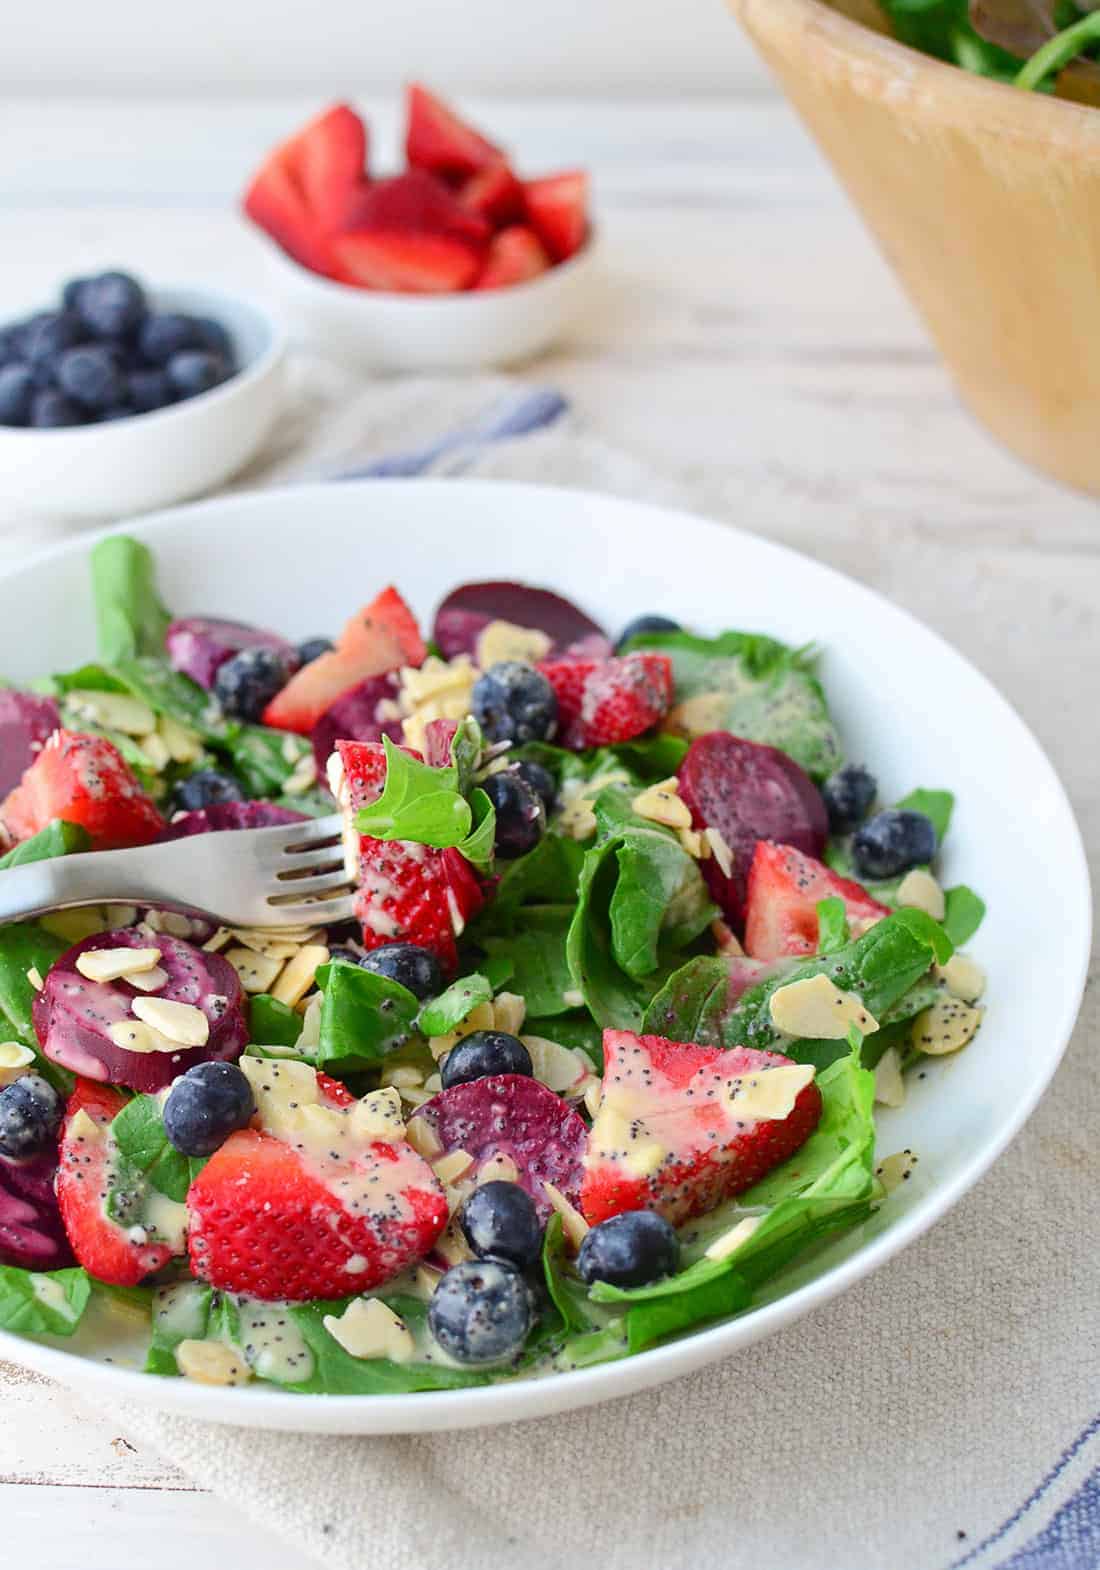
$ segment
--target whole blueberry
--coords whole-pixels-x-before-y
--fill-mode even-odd
[[[169,379],[177,395],[182,398],[190,398],[210,390],[226,379],[228,372],[225,362],[219,357],[202,350],[185,350],[172,355],[167,362],[166,368]]]
[[[164,366],[173,355],[187,350],[204,348],[193,319],[181,313],[149,313],[142,322],[138,331],[137,344],[143,357],[152,365]]]
[[[863,765],[847,764],[835,773],[825,782],[821,792],[828,814],[830,826],[834,834],[841,835],[850,833],[865,819],[873,804],[877,793],[877,781]]]
[[[508,860],[524,855],[536,846],[546,831],[546,810],[541,798],[522,776],[510,769],[487,776],[482,785],[496,812],[495,856]]]
[[[61,391],[86,409],[97,412],[113,408],[123,402],[126,392],[126,381],[115,357],[107,346],[102,344],[89,344],[70,349],[59,357],[56,367],[56,379]]]
[[[652,1211],[639,1210],[620,1213],[590,1228],[581,1245],[576,1266],[579,1275],[586,1282],[604,1281],[619,1287],[634,1287],[644,1285],[674,1273],[679,1266],[680,1246],[676,1231],[663,1217]]]
[[[266,705],[285,685],[291,673],[286,659],[276,651],[261,647],[243,649],[221,665],[215,675],[214,690],[216,698],[227,715],[250,722],[258,722]]]
[[[442,1349],[460,1363],[471,1365],[496,1364],[519,1353],[531,1328],[533,1313],[531,1298],[523,1276],[510,1263],[495,1259],[467,1261],[450,1268],[439,1282],[429,1303],[428,1320],[430,1331]]]
[[[533,789],[543,803],[547,814],[551,813],[555,805],[557,797],[557,784],[551,771],[535,761],[527,760],[520,760],[509,767]]]
[[[102,411],[93,417],[96,423],[107,423],[132,418],[137,412],[130,402],[125,401],[115,406]]]
[[[335,646],[331,640],[322,636],[318,636],[306,640],[298,645],[297,651],[301,666],[311,663],[325,653],[332,651]]]
[[[201,1157],[213,1154],[230,1134],[246,1126],[255,1112],[255,1100],[248,1078],[236,1064],[222,1061],[208,1061],[194,1066],[174,1082],[164,1105],[163,1116],[165,1134],[174,1148],[186,1156]]]
[[[852,859],[858,876],[865,879],[882,879],[891,878],[931,861],[936,851],[936,834],[931,820],[923,813],[907,809],[890,808],[879,812],[857,829],[852,841]]]
[[[621,632],[615,646],[616,654],[620,653],[632,638],[645,634],[674,633],[682,631],[681,625],[673,620],[658,614],[643,614],[629,621]]]
[[[80,293],[89,280],[85,277],[76,277],[67,281],[63,286],[61,298],[63,308],[67,311],[77,312]]]
[[[466,1200],[461,1210],[460,1223],[465,1238],[476,1256],[503,1259],[521,1269],[534,1265],[540,1257],[543,1231],[535,1206],[529,1194],[517,1183],[495,1180],[481,1185]]]
[[[0,1155],[19,1160],[31,1157],[46,1149],[56,1137],[63,1111],[61,1099],[51,1085],[39,1075],[31,1073],[20,1077],[0,1091]]]
[[[167,406],[174,401],[174,392],[166,374],[161,368],[130,370],[126,378],[127,396],[136,412],[148,412]]]
[[[28,366],[19,362],[13,362],[0,368],[0,425],[21,426],[26,424],[30,415],[34,386],[32,372]]]
[[[547,740],[555,731],[557,720],[557,700],[553,689],[546,677],[532,666],[516,661],[503,661],[494,665],[477,680],[472,691],[472,708],[486,740],[490,742],[510,741],[516,744],[537,740]]]
[[[17,361],[23,359],[22,338],[22,324],[12,324],[0,329],[0,365],[6,365],[13,361]]]
[[[202,769],[179,781],[173,790],[173,802],[176,810],[189,811],[201,810],[217,804],[244,800],[244,790],[232,776],[214,769]]]
[[[478,1030],[464,1037],[452,1048],[443,1061],[441,1069],[441,1080],[444,1090],[459,1084],[501,1074],[516,1074],[533,1077],[533,1064],[528,1050],[517,1037],[507,1033],[490,1030]]]
[[[395,942],[380,946],[365,953],[358,961],[361,968],[400,984],[422,1001],[435,997],[443,990],[443,979],[439,961],[429,950],[409,942]]]
[[[192,324],[200,347],[219,357],[231,368],[235,362],[235,354],[232,341],[226,328],[216,319],[204,317],[193,317]]]
[[[72,311],[39,313],[23,329],[21,347],[23,357],[33,365],[52,364],[61,354],[84,341],[87,335],[81,319]]]
[[[126,273],[111,271],[82,281],[74,291],[73,306],[89,332],[97,338],[117,339],[133,331],[143,318],[146,308],[144,292],[137,281]]]
[[[30,407],[29,423],[32,428],[43,429],[67,427],[87,423],[88,412],[72,401],[62,391],[52,388],[45,388],[34,393]]]

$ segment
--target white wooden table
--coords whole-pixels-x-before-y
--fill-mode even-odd
[[[595,172],[607,267],[599,305],[567,345],[529,374],[558,385],[606,437],[693,477],[717,510],[863,576],[871,560],[902,602],[935,622],[936,555],[953,547],[1014,549],[1041,574],[1043,560],[1072,556],[1096,572],[1096,504],[1042,482],[997,449],[960,409],[922,330],[818,157],[782,104],[765,97],[689,107],[576,104],[494,105],[488,123],[535,168],[584,162]],[[232,200],[258,154],[314,106],[292,100],[247,103],[7,104],[0,106],[0,306],[35,303],[64,275],[114,263],[161,279],[193,277],[256,290],[257,244],[233,212]],[[192,1570],[196,1563],[302,1570],[306,1561],[237,1519],[231,1507],[196,1491],[168,1460],[143,1450],[65,1391],[10,1365],[0,1369],[0,1562],[43,1570]],[[900,527],[924,545],[926,572],[896,545]],[[983,663],[979,614],[966,651]],[[1044,716],[1028,715],[1042,736]]]

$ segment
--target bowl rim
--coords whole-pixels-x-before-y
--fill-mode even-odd
[[[75,442],[105,441],[139,428],[144,431],[163,427],[167,422],[228,401],[266,379],[285,357],[288,347],[288,334],[281,321],[252,297],[185,281],[174,281],[149,287],[146,292],[155,303],[163,297],[191,296],[217,307],[219,303],[233,310],[250,313],[266,334],[266,341],[258,353],[220,384],[194,396],[155,410],[134,413],[117,421],[47,428],[0,425],[0,441],[66,437]]]
[[[1092,903],[1089,867],[1075,811],[1053,763],[1024,718],[984,673],[943,636],[863,582],[771,538],[688,511],[584,489],[503,481],[437,479],[350,481],[339,490],[376,498],[380,488],[406,496],[411,488],[453,497],[456,489],[514,503],[519,512],[527,499],[553,499],[556,506],[583,508],[585,502],[661,515],[672,526],[706,527],[774,553],[778,561],[811,562],[826,589],[832,582],[882,607],[923,640],[929,640],[972,675],[987,702],[1026,744],[1059,806],[1080,876],[1065,907],[1080,945],[1077,953],[1067,949],[1067,968],[1048,1035],[1061,1043],[1041,1076],[1019,1101],[995,1137],[970,1154],[957,1173],[925,1196],[920,1207],[805,1284],[757,1308],[621,1360],[538,1379],[517,1380],[479,1388],[392,1395],[303,1395],[270,1388],[214,1391],[177,1380],[167,1410],[216,1421],[299,1432],[375,1433],[434,1432],[549,1415],[662,1384],[773,1334],[868,1276],[928,1231],[975,1185],[1015,1138],[1045,1092],[1064,1055],[1077,1019],[1091,957]],[[157,1407],[155,1377],[88,1359],[65,1349],[0,1330],[2,1353],[65,1381]],[[275,507],[289,499],[299,514],[333,490],[329,483],[277,487],[212,498],[128,520],[124,528],[152,540],[178,532],[205,513]],[[118,529],[112,525],[49,545],[0,574],[5,579],[86,549]]]
[[[929,106],[935,106],[931,117],[982,135],[1011,135],[1033,142],[1032,120],[1043,129],[1044,140],[1058,144],[1086,144],[1092,152],[1100,138],[1100,112],[1096,107],[1042,93],[1022,90],[925,53],[838,10],[826,0],[726,0],[752,33],[771,34],[782,16],[809,22],[826,44],[855,55],[883,74],[904,78],[914,85],[923,84],[928,98],[914,114],[911,100],[903,107],[916,119],[929,118]],[[976,124],[973,106],[966,101],[969,93],[982,98],[985,120]],[[855,91],[867,94],[867,84],[854,83]]]
[[[577,251],[563,261],[554,263],[543,273],[504,288],[489,290],[464,289],[425,293],[370,289],[327,277],[301,264],[258,226],[252,226],[270,264],[283,275],[302,281],[306,288],[312,288],[334,300],[353,301],[408,314],[464,310],[469,314],[489,308],[488,302],[525,298],[529,301],[572,275],[585,271],[598,252],[600,237],[596,224],[590,221],[583,243]]]

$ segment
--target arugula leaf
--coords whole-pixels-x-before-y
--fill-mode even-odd
[[[205,1159],[185,1157],[169,1143],[164,1127],[162,1106],[158,1098],[147,1093],[134,1096],[117,1114],[109,1126],[119,1154],[137,1177],[151,1185],[156,1191],[177,1202],[184,1202],[191,1182],[205,1164]]]
[[[472,803],[458,791],[458,770],[454,765],[444,768],[432,768],[397,748],[388,737],[382,739],[386,760],[385,787],[376,801],[358,811],[356,825],[360,832],[378,839],[411,840],[438,848],[456,847],[474,866],[488,866],[495,830],[495,813],[484,791],[474,790]]]
[[[55,818],[43,829],[17,845],[0,859],[0,870],[75,853],[86,851],[90,844],[89,836],[82,826]]]
[[[162,654],[170,616],[159,597],[156,586],[154,557],[148,547],[134,538],[119,534],[98,542],[89,552],[99,655],[107,664],[135,655]]]
[[[984,901],[968,885],[957,885],[945,891],[945,915],[942,925],[950,940],[956,948],[962,947],[978,930],[985,916],[986,908]]]
[[[478,1006],[492,1000],[493,990],[485,976],[475,973],[457,980],[436,998],[423,1005],[416,1023],[417,1028],[426,1036],[440,1036],[451,1032]]]
[[[302,1017],[288,1005],[268,994],[257,994],[252,997],[249,1005],[250,1041],[262,1045],[294,1048],[302,1029]]]
[[[331,1302],[319,1301],[290,1306],[287,1312],[313,1353],[314,1366],[309,1378],[283,1388],[308,1393],[372,1394],[399,1393],[435,1389],[452,1389],[487,1384],[493,1375],[440,1363],[416,1362],[398,1364],[384,1358],[358,1360],[345,1351],[324,1327],[324,1316],[341,1314],[349,1299]],[[426,1317],[426,1305],[413,1297],[387,1294],[381,1299],[406,1322],[414,1336]]]
[[[797,761],[813,779],[822,780],[837,769],[843,760],[839,736],[830,718],[822,686],[813,671],[813,651],[794,649],[763,635],[729,631],[709,639],[684,632],[645,634],[631,640],[630,647],[661,649],[672,661],[676,703],[705,696],[712,700],[713,712],[708,712],[706,729],[726,729],[737,735],[779,748]]]
[[[64,1096],[71,1093],[75,1080],[69,1072],[49,1060],[41,1053],[33,1022],[32,1011],[36,990],[28,978],[28,971],[35,968],[44,980],[52,964],[70,945],[65,939],[55,936],[36,922],[6,924],[0,933],[0,1015],[12,1037],[36,1053],[35,1069]]]
[[[377,1066],[383,1058],[405,1045],[413,1032],[421,1004],[411,991],[391,979],[374,974],[346,961],[336,960],[319,968],[316,981],[325,994],[321,1010],[319,1043],[313,1055],[304,1054],[305,1060],[338,1077]]]
[[[26,1335],[50,1334],[70,1337],[78,1326],[91,1294],[91,1280],[82,1268],[67,1268],[45,1273],[34,1272],[13,1266],[0,1266],[0,1325],[3,1329]]]
[[[850,940],[850,935],[845,906],[843,900],[836,896],[830,896],[817,903],[817,910],[819,934],[818,939],[818,952],[822,954],[832,953],[846,946]]]

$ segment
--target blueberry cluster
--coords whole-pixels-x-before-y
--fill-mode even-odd
[[[217,320],[152,310],[140,283],[125,273],[112,272],[71,280],[64,287],[59,305],[0,329],[0,424],[44,429],[104,422],[156,410],[209,390],[230,377],[236,369],[233,347],[226,330]]]

